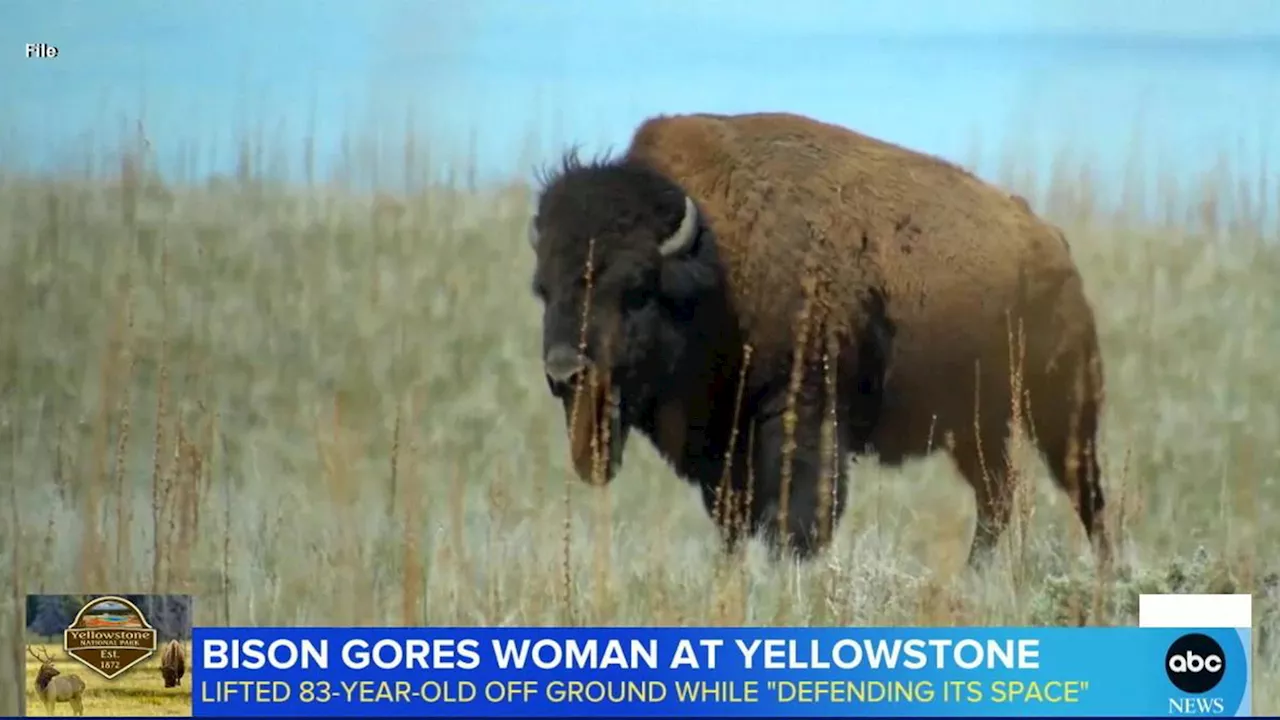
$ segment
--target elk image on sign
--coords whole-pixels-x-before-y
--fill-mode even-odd
[[[114,678],[151,656],[157,650],[157,633],[136,605],[128,600],[117,596],[104,596],[93,599],[81,608],[72,624],[64,631],[64,648],[68,654],[109,680]]]

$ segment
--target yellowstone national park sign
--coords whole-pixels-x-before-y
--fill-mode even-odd
[[[72,624],[64,631],[64,648],[67,653],[108,680],[113,679],[152,655],[157,649],[157,632],[134,603],[118,596],[104,596],[93,599],[81,608]]]

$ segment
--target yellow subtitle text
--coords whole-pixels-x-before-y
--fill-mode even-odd
[[[1018,702],[1027,703],[1075,703],[1080,701],[1080,695],[1088,690],[1088,682],[1076,680],[1026,681],[1006,681],[1000,680],[990,683],[990,701],[1000,703]]]
[[[268,704],[297,702],[307,704],[369,704],[404,703],[453,704],[481,703],[492,704],[522,703],[540,699],[551,703],[597,705],[676,702],[681,703],[751,704],[759,702],[787,704],[850,703],[966,704],[983,703],[1057,704],[1078,702],[1090,686],[1086,680],[998,680],[987,682],[974,680],[920,681],[843,680],[689,681],[508,680],[479,683],[465,680],[385,681],[237,681],[198,682],[200,700],[205,703]]]

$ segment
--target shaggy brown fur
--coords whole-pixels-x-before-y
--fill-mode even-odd
[[[969,560],[991,549],[1009,521],[1013,487],[1005,473],[1008,430],[1017,405],[1060,487],[1070,495],[1103,560],[1110,558],[1094,442],[1103,397],[1103,378],[1093,315],[1063,233],[1034,216],[1024,200],[995,188],[955,165],[835,126],[791,114],[770,113],[734,116],[696,115],[653,118],[639,127],[627,154],[677,182],[697,201],[715,236],[741,330],[763,365],[788,360],[803,316],[808,315],[809,351],[826,336],[856,337],[868,292],[881,289],[896,333],[884,390],[884,407],[870,444],[884,462],[894,464],[950,443],[950,454],[975,494],[979,518]]]
[[[52,665],[52,659],[47,653],[41,657],[28,648],[28,653],[41,664],[35,680],[36,695],[44,705],[47,715],[53,715],[57,703],[66,702],[70,704],[74,714],[80,716],[84,714],[83,699],[86,685],[77,674],[63,675]]]
[[[162,653],[160,667],[160,671],[164,680],[164,687],[169,688],[180,686],[181,680],[185,673],[186,665],[186,656],[185,649],[179,641],[174,639],[167,644]]]

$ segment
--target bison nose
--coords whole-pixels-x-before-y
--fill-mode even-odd
[[[551,348],[547,353],[544,359],[544,367],[549,388],[557,396],[562,396],[564,392],[568,390],[573,380],[586,366],[586,361],[577,351],[566,345],[559,345]]]

